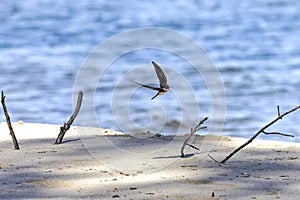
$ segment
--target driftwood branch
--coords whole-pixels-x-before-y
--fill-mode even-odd
[[[80,110],[82,102],[83,94],[83,92],[81,91],[79,91],[76,105],[75,109],[73,113],[68,121],[69,122],[63,123],[65,124],[61,127],[60,128],[60,132],[55,142],[55,144],[61,144],[62,141],[65,134],[67,130],[69,130],[70,127],[73,122],[77,116]]]
[[[277,108],[277,113],[278,115],[274,120],[267,124],[258,131],[245,143],[239,147],[230,154],[223,160],[219,163],[222,163],[223,164],[235,154],[243,148],[252,142],[256,137],[262,133],[267,134],[276,134],[286,136],[293,137],[293,136],[276,132],[270,132],[272,133],[265,132],[266,129],[275,123],[279,120],[283,118],[285,116],[299,109],[300,107],[300,105],[299,105],[295,107],[282,114],[280,114],[280,109],[278,105]]]
[[[11,124],[10,117],[8,113],[7,108],[5,102],[5,98],[3,90],[1,93],[1,101],[3,108],[4,114],[6,118],[6,121],[10,132],[10,136],[11,135],[15,150],[20,150],[16,137],[14,133],[14,131]]]
[[[198,131],[202,129],[206,128],[208,127],[201,127],[201,125],[209,118],[207,117],[206,117],[204,118],[200,121],[199,122],[194,128],[191,128],[191,133],[187,139],[185,140],[181,149],[181,157],[184,158],[184,152],[185,146],[189,146],[198,150],[200,149],[196,147],[195,146],[188,143],[188,142],[193,135]]]

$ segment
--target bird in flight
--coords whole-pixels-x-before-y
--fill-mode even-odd
[[[158,95],[162,95],[166,93],[169,89],[169,86],[167,84],[167,79],[162,69],[153,61],[152,62],[152,63],[155,69],[155,71],[159,80],[160,87],[154,87],[147,85],[141,84],[137,82],[134,83],[138,83],[137,84],[150,89],[158,91],[156,95],[151,98],[151,100],[152,100],[158,96]]]

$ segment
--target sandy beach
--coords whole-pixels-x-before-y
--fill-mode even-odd
[[[265,141],[257,139],[221,166],[211,159],[208,155],[219,161],[223,160],[232,150],[244,143],[246,139],[220,136],[203,136],[199,135],[194,138],[193,144],[201,150],[186,148],[186,158],[180,158],[180,149],[187,135],[179,136],[172,136],[152,135],[148,133],[133,135],[126,135],[122,133],[100,128],[77,127],[73,126],[66,134],[62,144],[58,145],[53,144],[59,132],[59,125],[39,124],[31,124],[19,122],[13,123],[14,130],[21,150],[14,150],[6,122],[0,122],[0,199],[206,199],[298,199],[300,195],[300,144],[274,141]]]

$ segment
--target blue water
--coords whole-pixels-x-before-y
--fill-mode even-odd
[[[262,126],[277,116],[276,106],[280,104],[282,112],[300,104],[300,2],[292,0],[226,1],[219,0],[205,1],[180,1],[142,2],[135,0],[123,1],[119,0],[111,1],[92,0],[86,1],[32,0],[19,1],[1,0],[0,13],[0,89],[5,91],[7,105],[13,121],[23,120],[24,122],[62,124],[71,115],[73,87],[78,70],[92,49],[108,38],[121,32],[144,27],[161,27],[177,31],[198,42],[206,51],[221,74],[226,92],[226,117],[222,135],[249,137]],[[110,115],[110,82],[118,79],[123,70],[131,69],[128,66],[150,63],[152,59],[168,66],[177,66],[185,76],[189,76],[194,89],[199,98],[199,106],[203,116],[210,114],[210,100],[203,81],[193,78],[191,68],[181,67],[187,65],[168,53],[153,51],[147,51],[121,57],[116,63],[125,68],[112,68],[103,87],[97,90],[95,105],[100,127],[118,129]],[[288,116],[274,126],[269,130],[293,134],[295,138],[264,136],[260,138],[300,142],[300,110]],[[150,91],[139,93],[150,96],[137,98],[135,102],[130,104],[131,118],[142,125],[148,123],[148,109],[151,105],[150,98],[155,94]],[[174,126],[181,120],[177,118],[178,110],[170,101],[165,109],[171,113],[166,122],[170,126]],[[167,101],[162,95],[155,103]],[[2,114],[0,120],[5,121]]]

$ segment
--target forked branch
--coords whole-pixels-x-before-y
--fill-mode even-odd
[[[265,130],[272,125],[285,116],[299,109],[300,107],[300,105],[299,105],[295,107],[282,114],[280,114],[280,109],[278,105],[277,108],[277,115],[278,115],[274,120],[267,124],[259,130],[245,143],[236,149],[223,160],[219,163],[222,163],[223,164],[235,154],[250,143],[258,136],[262,133],[267,134],[276,134],[284,136],[293,137],[295,137],[294,136],[287,134],[285,134],[277,132],[266,132]]]
[[[189,146],[195,149],[199,150],[199,148],[198,148],[193,145],[188,143],[188,142],[193,135],[198,131],[202,129],[208,128],[206,127],[201,127],[201,125],[209,118],[207,117],[204,118],[200,121],[199,122],[194,128],[191,128],[191,133],[188,138],[187,138],[183,144],[182,148],[181,149],[181,157],[184,158],[184,152],[185,146]]]
[[[82,102],[83,94],[83,92],[81,91],[79,91],[76,105],[75,109],[73,113],[68,121],[69,122],[63,123],[65,124],[61,127],[60,128],[60,132],[55,142],[55,144],[61,144],[62,141],[65,134],[67,130],[69,130],[70,127],[73,122],[77,116],[80,110]]]

